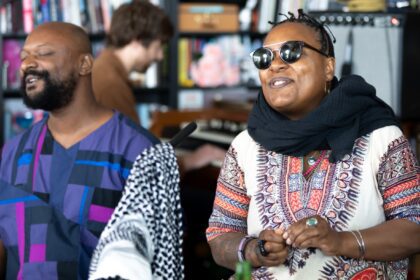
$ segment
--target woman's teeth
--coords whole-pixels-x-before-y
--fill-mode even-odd
[[[275,81],[273,85],[275,86],[279,86],[285,83],[285,81]]]

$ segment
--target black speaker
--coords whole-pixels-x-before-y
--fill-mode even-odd
[[[394,13],[353,13],[313,12],[312,14],[321,22],[326,23],[337,40],[334,45],[336,58],[336,74],[339,78],[343,75],[352,74],[358,74],[365,78],[367,82],[375,86],[377,95],[392,107],[399,118],[405,121],[420,121],[420,100],[418,92],[420,88],[420,35],[417,31],[420,27],[420,13],[412,12],[402,14]]]

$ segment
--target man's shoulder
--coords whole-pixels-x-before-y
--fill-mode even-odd
[[[44,124],[44,119],[40,121],[32,125],[32,126],[9,139],[5,141],[5,144],[3,145],[2,152],[13,152],[19,145],[22,141],[25,142],[21,144],[27,144],[30,142],[34,142],[37,135]]]
[[[133,162],[137,156],[143,152],[146,149],[159,143],[158,139],[145,129],[141,127],[122,114],[116,111],[110,123],[101,134],[97,134],[96,141],[98,150],[111,152],[113,154],[122,156],[129,161]]]
[[[102,50],[100,54],[95,58],[93,66],[93,73],[94,75],[98,73],[102,75],[109,73],[109,70],[114,71],[122,67],[123,67],[120,61],[119,60],[111,50],[105,49],[103,50]]]
[[[126,136],[127,141],[131,141],[131,139],[138,139],[142,141],[149,142],[153,145],[159,143],[159,140],[146,129],[140,125],[136,123],[126,116],[121,113],[117,111],[116,110],[114,118],[116,119],[115,124],[116,128],[120,131],[121,134],[125,134]]]

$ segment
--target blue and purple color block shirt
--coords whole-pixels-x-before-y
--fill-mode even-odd
[[[110,120],[78,143],[66,149],[54,140],[46,125],[47,117],[6,144],[3,149],[0,167],[0,237],[7,251],[7,279],[87,279],[90,258],[100,235],[119,200],[131,167],[137,156],[146,148],[159,142],[149,132],[136,125],[117,111]]]

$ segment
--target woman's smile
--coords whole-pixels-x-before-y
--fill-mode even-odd
[[[288,85],[294,81],[290,79],[285,77],[277,77],[272,79],[271,79],[269,83],[269,87],[273,89],[277,89],[282,88]]]

